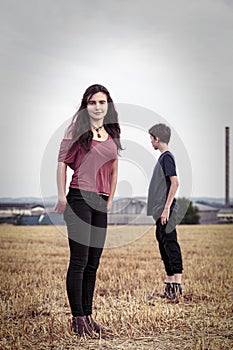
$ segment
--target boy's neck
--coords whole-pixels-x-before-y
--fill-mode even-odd
[[[168,146],[166,143],[160,142],[159,146],[159,150],[161,153],[161,154],[167,151],[169,151]]]

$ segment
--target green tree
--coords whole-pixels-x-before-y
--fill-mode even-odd
[[[199,221],[200,217],[198,213],[199,213],[199,211],[197,207],[193,205],[192,201],[189,200],[185,198],[178,198],[177,201],[179,206],[178,215],[178,222],[181,224],[199,224]],[[185,216],[184,214],[185,212]]]

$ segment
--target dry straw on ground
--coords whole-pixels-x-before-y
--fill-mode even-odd
[[[70,331],[70,313],[65,290],[65,280],[69,254],[66,238],[54,227],[17,227],[9,225],[0,226],[1,252],[1,307],[0,350],[15,349],[57,350],[86,349],[124,349],[137,350],[142,349],[165,350],[206,349],[210,350],[231,349],[233,345],[232,326],[232,265],[233,225],[197,226],[178,226],[179,240],[183,251],[184,267],[184,297],[177,302],[172,303],[158,297],[163,290],[164,273],[158,250],[153,228],[137,241],[124,247],[104,250],[97,278],[94,305],[94,315],[98,322],[113,329],[113,337],[109,339],[80,339]]]

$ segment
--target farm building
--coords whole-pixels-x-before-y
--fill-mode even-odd
[[[146,198],[120,198],[113,201],[112,209],[109,215],[108,221],[110,225],[130,225],[128,224],[137,225],[150,225],[154,223],[154,221],[152,217],[146,215],[146,210],[147,202]]]
[[[213,207],[206,204],[195,203],[194,201],[193,205],[198,208],[198,215],[200,216],[199,223],[202,224],[213,224],[218,223],[218,216],[219,208]]]
[[[233,208],[225,208],[221,209],[218,213],[217,216],[218,217],[219,221],[224,223],[225,222],[233,222]]]
[[[45,209],[43,205],[35,203],[31,203],[13,202],[14,203],[8,202],[10,203],[0,203],[0,223],[10,223],[18,225],[37,225],[38,223],[38,218],[39,218],[41,214],[45,213]]]

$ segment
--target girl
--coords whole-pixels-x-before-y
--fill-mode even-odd
[[[63,214],[67,227],[70,252],[70,260],[67,275],[67,292],[72,315],[72,330],[79,335],[93,335],[101,332],[101,327],[92,319],[92,304],[96,278],[96,274],[105,241],[107,225],[107,213],[111,208],[117,181],[118,163],[118,151],[122,149],[120,141],[120,127],[118,121],[118,116],[112,99],[107,89],[103,85],[96,84],[87,88],[83,96],[81,104],[65,134],[64,138],[61,143],[58,159],[57,177],[58,199],[55,209],[57,213]],[[74,171],[67,196],[66,195],[66,181],[67,165]]]

